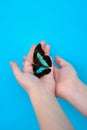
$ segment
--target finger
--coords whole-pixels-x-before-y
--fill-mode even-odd
[[[22,66],[26,65],[25,64],[25,62],[22,62]]]
[[[29,73],[33,73],[33,70],[31,65],[28,61],[27,58],[28,60],[28,56],[24,56],[24,58],[26,61],[22,63],[23,67],[23,71]]]
[[[46,45],[44,50],[46,55],[49,55],[50,51],[50,45]]]
[[[63,67],[69,64],[69,63],[60,57],[57,56],[55,59],[56,63],[62,67]]]
[[[30,50],[28,54],[28,58],[30,55],[30,58],[34,56],[33,55],[36,45],[33,45]]]
[[[29,61],[29,57],[27,56],[23,56],[23,57],[25,61]]]
[[[22,73],[18,66],[15,62],[10,62],[11,67],[14,74],[17,80],[20,80],[22,75]]]
[[[36,45],[33,45],[31,48],[29,54],[28,52],[28,56],[24,56],[24,59],[30,61],[30,63],[32,63],[33,55]],[[44,51],[45,45],[45,41],[41,41],[41,46]]]
[[[29,73],[33,74],[33,70],[32,66],[28,66],[24,67],[23,71],[27,73]]]
[[[30,50],[27,57],[27,61],[31,64],[33,63],[33,55],[36,45],[33,45]]]
[[[57,67],[53,66],[53,74],[56,81],[58,78],[59,69]]]
[[[41,46],[44,51],[45,47],[45,41],[41,41],[40,44],[41,42]]]
[[[27,66],[31,66],[31,64],[29,60],[28,56],[23,56],[23,57],[25,61],[25,62],[22,63],[22,64],[25,68]]]
[[[28,62],[24,63],[26,62],[22,62],[22,66],[25,67],[30,65],[30,63]]]

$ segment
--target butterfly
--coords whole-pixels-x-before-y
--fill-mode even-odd
[[[49,67],[52,67],[52,63],[51,58],[47,55],[45,55],[45,53],[42,48],[40,42],[36,47],[34,51],[33,58],[33,65],[32,63],[34,75],[38,77],[39,78],[50,73],[51,72],[51,68]]]

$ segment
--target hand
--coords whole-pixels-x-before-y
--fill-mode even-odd
[[[14,74],[17,80],[30,95],[30,93],[33,89],[34,90],[38,89],[39,92],[39,89],[47,90],[53,92],[51,93],[55,95],[55,81],[53,77],[53,68],[52,66],[52,70],[48,75],[44,75],[46,76],[40,78],[40,79],[35,76],[34,76],[32,68],[33,58],[33,53],[36,46],[37,45],[33,45],[27,57],[24,58],[26,59],[25,63],[23,63],[24,66],[23,71],[20,70],[18,66],[15,62],[11,62],[10,64],[12,68]],[[46,55],[48,55],[50,50],[50,46],[48,45],[45,46],[45,42],[43,41],[42,40],[41,45],[44,50]]]
[[[55,89],[56,93],[56,96],[59,97],[65,98],[66,94],[67,94],[71,91],[72,91],[73,88],[76,87],[76,84],[78,80],[77,74],[73,67],[73,66],[63,59],[59,57],[55,57],[57,58],[55,59],[57,64],[62,67],[60,68],[62,69],[60,69],[56,67],[54,67],[53,72],[54,72],[54,76],[56,83],[56,91]]]

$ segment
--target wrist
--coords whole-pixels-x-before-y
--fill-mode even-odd
[[[27,91],[29,96],[31,97],[29,98],[32,98],[36,96],[37,96],[47,95],[45,96],[49,95],[55,97],[54,93],[50,90],[48,88],[44,88],[43,86],[38,87],[36,86],[37,87],[32,87],[31,89]]]
[[[79,78],[78,76],[77,77],[76,76],[74,80],[72,80],[70,87],[68,87],[68,89],[65,90],[64,99],[68,100],[69,102],[73,102],[73,100],[75,100],[75,97],[76,97],[79,91],[81,91],[82,87],[86,87],[86,85]],[[66,86],[67,87],[67,86]]]

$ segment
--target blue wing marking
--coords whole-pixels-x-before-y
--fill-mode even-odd
[[[49,68],[40,67],[40,68],[36,70],[36,72],[37,74],[43,72],[43,70],[47,70]]]
[[[42,65],[47,66],[45,67],[49,67],[49,66],[40,54],[41,53],[37,53],[37,57]]]

